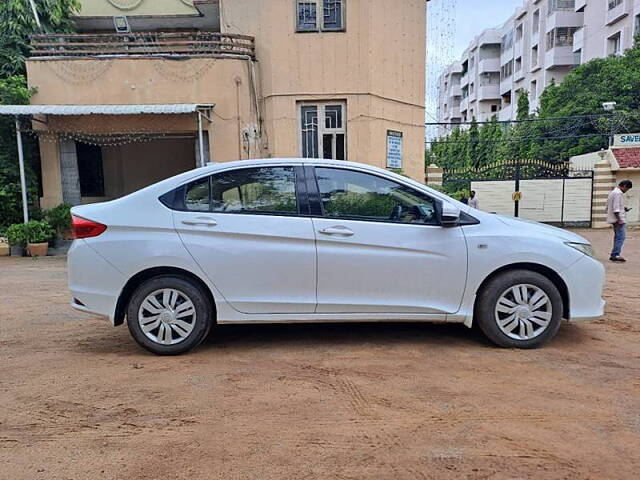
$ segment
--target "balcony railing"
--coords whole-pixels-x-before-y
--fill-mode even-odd
[[[606,24],[609,25],[615,23],[622,18],[626,16],[630,12],[628,12],[630,4],[629,0],[608,0],[608,6]]]
[[[584,44],[584,34],[586,26],[585,28],[584,26],[578,30],[574,33],[573,40],[573,49],[574,53],[577,52],[583,48]]]
[[[213,32],[136,32],[123,34],[105,33],[79,34],[40,34],[31,36],[31,56],[42,57],[62,56],[67,57],[106,56],[218,56],[244,56],[255,57],[255,41],[253,37],[244,35]]]

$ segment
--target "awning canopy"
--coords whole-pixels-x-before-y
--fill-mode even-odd
[[[24,161],[24,155],[19,116],[48,115],[56,116],[99,115],[124,115],[157,114],[163,115],[172,114],[183,114],[198,113],[198,137],[201,167],[205,165],[202,117],[209,119],[208,112],[213,108],[215,104],[145,104],[141,105],[0,105],[0,115],[6,115],[15,116],[16,134],[20,173],[24,222],[28,223],[29,219]]]
[[[187,114],[209,109],[213,108],[214,104],[145,104],[141,105],[0,105],[0,115],[58,115],[62,116],[77,115],[126,115],[149,114]]]

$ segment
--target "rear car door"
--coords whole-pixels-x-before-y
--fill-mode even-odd
[[[344,168],[324,167],[307,168],[307,172],[315,169],[317,184],[308,186],[319,190],[310,193],[311,198],[319,197],[321,216],[313,218],[317,241],[318,263],[317,313],[410,313],[431,314],[454,313],[459,309],[465,286],[467,273],[467,247],[461,227],[445,228],[439,225],[436,213],[438,200],[421,191],[372,173]]]
[[[273,166],[246,167],[220,172],[192,182],[176,190],[174,201],[174,224],[188,251],[228,302],[239,312],[258,314],[289,313],[313,313],[316,305],[316,259],[315,238],[311,218],[302,216],[301,207],[306,198],[299,189],[298,182],[304,187],[301,167],[277,165]]]

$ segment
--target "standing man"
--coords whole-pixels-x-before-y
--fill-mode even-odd
[[[607,202],[607,222],[613,226],[614,232],[614,243],[610,258],[610,261],[617,262],[623,262],[627,261],[621,255],[622,249],[626,236],[626,209],[624,206],[624,200],[623,195],[633,187],[631,180],[624,180],[619,183],[618,187],[614,188],[609,194]]]
[[[478,209],[479,209],[479,201],[476,194],[476,191],[471,191],[470,193],[470,197],[468,201],[468,205],[473,208]]]

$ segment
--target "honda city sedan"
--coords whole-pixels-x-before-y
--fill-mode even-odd
[[[583,237],[558,228],[475,210],[409,178],[367,165],[332,160],[270,159],[218,164],[186,172],[117,200],[72,208],[75,239],[68,255],[69,285],[75,309],[108,317],[114,326],[126,323],[135,341],[154,354],[173,355],[187,352],[202,342],[216,324],[328,322],[444,322],[477,325],[491,341],[502,347],[535,348],[554,338],[562,321],[579,322],[602,316],[604,268],[594,257],[592,246]]]

